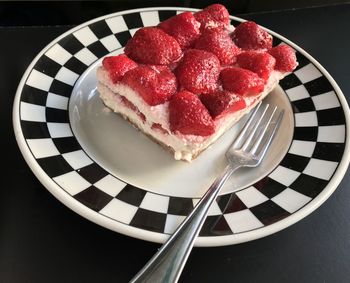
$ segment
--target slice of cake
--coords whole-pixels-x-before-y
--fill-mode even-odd
[[[253,22],[244,22],[233,29],[229,24],[229,14],[223,5],[214,4],[201,11],[194,14],[187,12],[177,15],[161,23],[156,27],[147,27],[139,29],[126,45],[122,55],[105,57],[97,71],[98,89],[101,98],[106,106],[123,117],[156,142],[172,151],[175,159],[190,161],[213,143],[270,92],[287,73],[292,71],[297,65],[295,51],[286,45],[272,46],[272,36]]]

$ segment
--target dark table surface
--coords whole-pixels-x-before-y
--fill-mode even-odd
[[[133,276],[159,248],[159,244],[151,243],[131,238],[105,229],[79,216],[55,199],[37,180],[21,156],[15,140],[12,128],[12,105],[18,83],[26,68],[38,52],[56,37],[72,26],[36,26],[34,27],[0,27],[0,86],[1,144],[3,166],[1,170],[2,182],[0,193],[0,282],[125,282]],[[306,218],[286,229],[268,237],[239,245],[207,248],[194,248],[179,282],[350,282],[350,189],[350,175],[346,174],[338,188],[330,198],[318,209]],[[325,7],[266,13],[241,15],[243,18],[250,19],[283,35],[302,47],[316,58],[330,73],[340,86],[348,100],[350,99],[349,69],[350,55],[350,39],[348,31],[350,27],[350,5],[345,4]]]

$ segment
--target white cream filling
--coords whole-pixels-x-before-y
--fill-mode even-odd
[[[151,106],[146,103],[140,95],[128,86],[124,84],[120,83],[114,84],[111,80],[109,76],[108,72],[101,67],[99,67],[97,71],[97,75],[98,81],[106,86],[113,92],[125,97],[132,103],[150,120],[155,123],[161,124],[163,128],[169,130],[168,113],[168,103],[163,104],[155,106]]]
[[[97,71],[97,75],[99,82],[98,89],[101,98],[107,107],[111,108],[115,112],[120,113],[126,116],[144,132],[152,136],[157,140],[173,148],[174,152],[174,158],[177,160],[184,160],[191,161],[193,157],[199,152],[203,150],[213,143],[224,133],[236,123],[241,117],[247,113],[273,89],[284,76],[281,72],[273,71],[267,83],[263,92],[258,96],[250,97],[246,97],[245,100],[247,107],[239,111],[227,115],[216,121],[216,130],[214,134],[206,137],[191,135],[184,135],[176,133],[171,133],[169,125],[168,110],[168,103],[155,106],[149,106],[142,98],[139,94],[126,85],[120,83],[114,84],[110,79],[107,71],[100,66]],[[121,98],[114,93],[123,96],[136,106],[146,117],[146,122],[143,122],[141,118],[132,110],[125,106],[121,102]],[[169,134],[165,134],[160,131],[151,128],[154,123],[160,124]]]
[[[97,89],[100,94],[100,96],[106,106],[113,111],[121,114],[125,116],[142,131],[151,135],[156,139],[162,142],[167,145],[176,143],[176,136],[169,134],[165,134],[160,131],[161,130],[153,129],[152,128],[153,123],[146,119],[144,122],[137,113],[125,105],[122,101],[121,96],[115,94],[107,87],[99,82]]]

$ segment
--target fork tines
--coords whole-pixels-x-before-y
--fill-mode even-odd
[[[253,155],[258,159],[262,158],[270,144],[276,132],[279,127],[282,120],[284,114],[284,110],[280,111],[277,111],[277,106],[273,107],[269,107],[271,105],[260,102],[255,108],[247,121],[232,145],[232,148],[237,149],[241,149],[242,151],[249,152]]]

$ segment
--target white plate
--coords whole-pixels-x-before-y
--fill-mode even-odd
[[[157,24],[166,18],[188,9],[176,8],[149,8],[121,12],[94,19],[67,32],[49,44],[33,61],[22,78],[16,94],[13,113],[15,134],[22,153],[32,170],[45,187],[62,202],[74,211],[96,223],[124,234],[150,241],[163,242],[189,212],[225,164],[223,154],[235,135],[238,125],[226,133],[223,137],[191,163],[175,161],[169,153],[148,139],[123,120],[103,107],[96,91],[95,70],[105,55],[121,53],[122,48],[138,28]],[[270,103],[285,109],[287,114],[280,131],[267,157],[259,168],[238,171],[226,185],[212,208],[196,244],[200,246],[213,246],[233,244],[259,238],[278,231],[298,221],[310,213],[325,201],[336,188],[346,171],[349,161],[349,109],[343,94],[332,78],[318,62],[300,48],[281,36],[269,31],[274,37],[274,44],[285,43],[297,50],[298,68],[284,79],[268,98]],[[236,25],[242,20],[231,16],[232,24]]]

